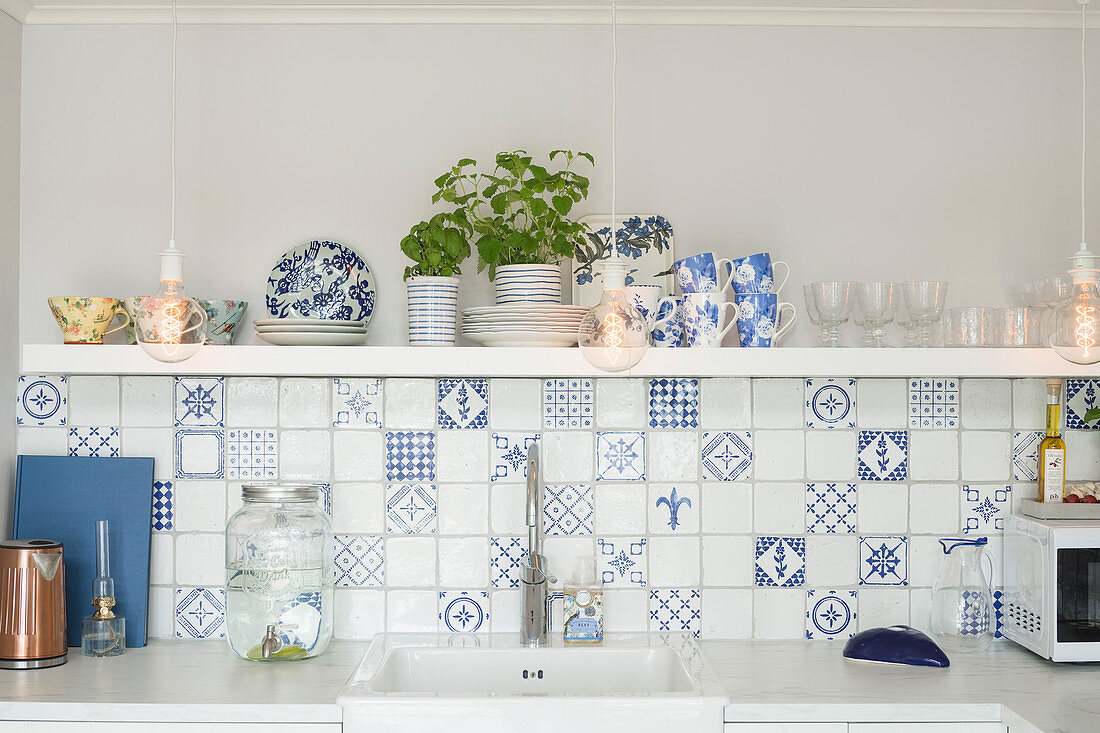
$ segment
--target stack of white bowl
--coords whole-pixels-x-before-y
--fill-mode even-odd
[[[588,309],[580,306],[545,303],[522,303],[520,304],[474,307],[463,309],[462,334],[474,342],[487,346],[560,347],[572,346],[577,343],[579,326]]]
[[[346,346],[362,344],[367,338],[367,321],[349,321],[309,318],[273,318],[255,320],[254,324],[261,339],[276,345],[327,346]]]

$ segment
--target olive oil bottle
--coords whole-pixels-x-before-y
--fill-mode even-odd
[[[1047,379],[1046,435],[1040,444],[1038,452],[1038,502],[1062,502],[1064,497],[1066,466],[1066,445],[1059,433],[1060,413],[1060,400],[1062,379]]]

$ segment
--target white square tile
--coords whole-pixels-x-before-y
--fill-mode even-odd
[[[614,629],[618,632],[643,632],[648,630],[649,613],[648,602],[648,592],[644,590],[620,589],[609,589],[604,591],[605,628]]]
[[[488,487],[483,483],[455,484],[442,483],[438,488],[438,524],[440,534],[467,535],[485,534],[488,530]]]
[[[725,483],[717,484],[707,483],[702,485],[702,495],[701,524],[703,532],[730,533],[749,533],[753,531],[753,485],[742,483]]]
[[[700,423],[703,428],[736,429],[746,429],[752,426],[752,381],[746,378],[708,378],[700,380]]]
[[[962,411],[962,427],[968,429],[979,428],[1004,429],[1008,427],[1012,418],[1012,389],[1010,379],[963,379],[960,385]]]
[[[654,587],[687,587],[700,585],[700,539],[696,537],[671,537],[659,536],[649,538],[649,586]]]
[[[442,587],[455,588],[480,588],[489,585],[489,553],[487,537],[475,537],[453,538],[441,537],[439,541],[439,582]]]
[[[430,430],[436,428],[437,396],[437,380],[420,378],[411,379],[405,378],[390,378],[385,380],[383,387],[384,405],[384,425],[389,429],[413,429]]]
[[[959,476],[959,435],[956,431],[938,430],[914,430],[909,433],[909,475],[912,480],[957,480]]]
[[[754,563],[755,541],[752,535],[714,535],[702,537],[703,586],[733,586],[750,587],[754,585]]]
[[[178,480],[173,482],[173,495],[174,529],[181,532],[223,532],[226,525],[226,484],[222,481],[198,481]]]
[[[866,429],[900,429],[908,426],[907,397],[908,382],[904,379],[882,379],[862,378],[857,381],[857,420],[859,427]]]
[[[169,377],[122,377],[120,381],[121,395],[121,425],[137,427],[152,426],[171,426],[173,419],[173,379]]]
[[[25,427],[21,426],[17,428],[16,443],[17,455],[51,455],[62,456],[67,455],[68,447],[68,427]],[[166,477],[172,475],[171,442],[169,438],[168,447],[168,467]]]
[[[859,610],[858,627],[860,631],[872,628],[909,624],[909,591],[905,589],[861,587],[858,592]]]
[[[799,480],[805,478],[804,431],[784,431],[756,430],[754,434],[754,475],[757,480]]]
[[[805,383],[805,426],[809,429],[854,429],[856,425],[856,380],[849,378],[806,378]]]
[[[334,593],[333,633],[335,638],[351,640],[370,640],[375,634],[385,632],[385,592],[378,590],[368,590],[338,588]]]
[[[966,431],[961,434],[961,448],[962,458],[961,477],[963,481],[1008,481],[1011,477],[1011,450],[1012,432]]]
[[[20,375],[18,381],[15,402],[16,424],[20,426],[63,426],[68,424],[68,378],[64,376],[40,376]]]
[[[650,534],[694,534],[699,532],[699,515],[700,509],[699,488],[697,484],[679,482],[674,484],[650,484],[648,502]]]
[[[752,637],[753,610],[753,591],[746,589],[704,589],[702,593],[702,624],[701,635],[703,639],[748,639]]]
[[[382,424],[383,404],[383,380],[378,378],[333,378],[332,383],[332,426],[338,428],[364,429],[369,428],[380,428]]]
[[[805,434],[806,474],[809,478],[833,481],[846,481],[856,477],[856,433],[852,431],[830,430],[811,430]]]
[[[385,538],[386,582],[388,587],[434,587],[436,583],[436,538],[427,536],[393,536]]]
[[[75,426],[114,426],[119,424],[120,412],[120,391],[119,378],[115,376],[73,376],[68,381],[68,397],[69,415],[68,424]]]
[[[175,597],[174,588],[168,587],[150,587],[149,595],[147,633],[150,638],[161,639],[175,639]]]
[[[1045,430],[1046,408],[1046,386],[1045,379],[1013,379],[1012,384],[1013,418],[1013,426],[1018,430]]]
[[[753,530],[758,534],[775,535],[799,535],[805,531],[806,521],[805,484],[799,483],[757,483],[754,488]]]
[[[226,432],[226,475],[228,479],[261,480],[278,480],[278,447],[277,430],[270,428],[228,428]]]
[[[910,538],[909,547],[909,586],[929,587],[933,585],[945,558],[942,548],[937,537],[925,536],[915,536]],[[983,573],[989,572],[983,568]]]
[[[490,509],[491,531],[498,535],[527,535],[526,518],[526,498],[525,485],[512,483],[510,484],[493,484],[490,488]]]
[[[175,558],[176,562],[176,582],[181,585],[205,585],[213,587],[221,587],[225,581],[225,548],[224,533],[204,533],[202,534],[181,534],[176,536]]]
[[[698,481],[700,463],[699,459],[700,451],[698,434],[693,431],[660,432],[652,431],[648,433],[647,445],[648,461],[649,465],[647,475],[650,481]]]
[[[805,388],[803,379],[784,379],[763,378],[753,380],[753,416],[755,428],[804,428],[804,419]]]
[[[489,439],[488,431],[483,430],[440,430],[436,435],[436,473],[440,482],[483,481],[488,473]]]
[[[281,477],[288,480],[315,481],[326,481],[331,479],[331,433],[327,431],[301,431],[288,430],[280,432],[279,438],[280,456],[279,466]]]
[[[279,387],[277,378],[269,377],[228,377],[225,381],[225,411],[226,425],[230,427],[256,426],[261,427],[275,427],[278,423],[278,401]]]
[[[559,580],[557,587],[567,582],[575,574],[579,557],[594,557],[595,538],[589,535],[587,536],[550,536],[545,538],[544,550],[548,568]],[[526,547],[525,539],[522,544]]]
[[[930,629],[931,617],[931,609],[932,593],[930,588],[915,588],[910,591],[910,624],[915,628],[925,630]]]
[[[905,534],[908,526],[909,500],[909,489],[905,484],[883,483],[861,483],[858,488],[858,496],[857,501],[858,529],[861,534],[890,533]]]
[[[385,454],[384,439],[381,432],[366,430],[361,431],[345,430],[337,430],[332,433],[333,453],[333,478],[338,481],[377,481],[384,479]]]
[[[647,525],[647,495],[645,486],[637,484],[595,484],[593,488],[593,527],[596,534],[604,536],[621,534],[626,535],[645,534]]]
[[[753,639],[800,639],[804,637],[805,625],[805,590],[801,588],[788,589],[780,588],[758,589],[753,592],[753,608],[754,630]]]
[[[1062,433],[1066,444],[1066,451],[1068,458],[1066,472],[1066,478],[1070,481],[1095,481],[1100,475],[1100,439],[1089,431],[1067,430]]]
[[[648,404],[646,399],[647,389],[645,380],[630,378],[604,378],[596,380],[596,425],[601,428],[636,428],[645,425]]]
[[[153,533],[151,537],[150,566],[150,584],[157,585],[174,585],[174,537],[169,533]]]
[[[541,462],[544,481],[554,483],[589,482],[593,481],[593,463],[594,439],[591,432],[583,431],[545,431],[541,437]]]
[[[948,535],[960,532],[959,507],[958,499],[960,490],[959,484],[921,484],[910,487],[910,532],[917,534],[935,534]]]
[[[154,461],[154,479],[169,479],[174,477],[174,434],[171,428],[122,428],[121,433],[121,455],[125,457],[152,457]]]
[[[190,479],[225,479],[225,431],[221,428],[181,428],[175,430],[175,478]]]
[[[834,535],[816,534],[807,536],[806,565],[806,586],[818,587],[855,586],[858,582],[858,538],[853,535]]]
[[[348,534],[362,533],[376,535],[384,533],[384,492],[383,485],[379,483],[334,483],[332,487],[332,515],[333,529],[335,533]]]
[[[524,430],[537,431],[542,428],[542,396],[541,389],[543,380],[533,379],[504,379],[498,378],[490,380],[490,427],[494,430]]]
[[[398,590],[386,592],[387,620],[386,631],[394,633],[436,633],[438,629],[438,621],[437,590]]]
[[[323,378],[283,378],[280,384],[279,409],[279,425],[284,428],[323,428],[332,426],[331,407],[331,394],[332,380]]]
[[[491,612],[490,617],[491,628],[494,633],[518,633],[521,604],[520,592],[516,590],[494,589],[490,595]]]

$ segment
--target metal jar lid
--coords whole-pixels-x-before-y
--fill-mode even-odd
[[[317,500],[321,495],[321,490],[319,486],[314,484],[243,484],[242,489],[242,498],[246,500],[279,502],[277,501],[300,501]]]

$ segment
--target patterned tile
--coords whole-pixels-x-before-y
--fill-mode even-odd
[[[909,382],[909,400],[908,405],[909,425],[910,429],[957,429],[959,422],[959,388],[957,379],[933,378],[911,378]]]
[[[903,481],[907,478],[908,446],[908,433],[904,430],[883,431],[879,430],[867,430],[858,432],[858,478],[867,481]]]
[[[618,587],[646,587],[648,575],[647,568],[648,555],[647,540],[643,538],[597,538],[597,570],[601,581],[605,586]]]
[[[593,531],[593,496],[592,487],[587,484],[567,484],[563,485],[546,485],[544,505],[544,530],[546,535],[591,535]]]
[[[435,481],[436,446],[434,433],[423,431],[386,432],[386,470],[387,480],[394,482],[419,481]]]
[[[176,588],[175,627],[176,637],[191,639],[225,638],[225,590],[221,588]]]
[[[859,547],[859,585],[904,586],[908,584],[908,538],[903,536],[861,536]]]
[[[29,426],[66,426],[67,419],[68,379],[64,376],[30,376],[24,375],[19,377],[16,398],[16,425]]]
[[[698,379],[672,379],[661,378],[649,380],[649,427],[654,428],[698,428],[699,407],[698,403],[699,391]]]
[[[856,517],[857,485],[850,483],[807,483],[806,488],[806,521],[807,533],[818,534],[854,534],[856,530]]]
[[[1066,417],[1065,422],[1067,429],[1084,430],[1095,430],[1100,429],[1100,420],[1085,424],[1084,417],[1089,408],[1100,407],[1100,380],[1094,379],[1077,379],[1066,379],[1065,396]]]
[[[172,481],[153,481],[153,501],[151,521],[153,530],[160,531],[169,531],[173,529],[174,517],[173,502],[174,498]]]
[[[747,431],[727,432],[703,432],[701,455],[704,479],[725,482],[749,479],[752,459],[751,433]]]
[[[846,640],[852,637],[856,631],[858,592],[853,590],[832,590],[813,589],[807,590],[806,615],[806,640]]]
[[[1003,623],[1004,597],[1003,590],[995,589],[993,592],[993,597],[996,620],[995,638],[999,639],[1003,637]]]
[[[224,427],[224,377],[176,377],[174,383],[174,426],[179,427]]]
[[[1013,442],[1013,479],[1017,481],[1038,481],[1038,448],[1044,436],[1044,432],[1032,432],[1015,432]]]
[[[695,589],[679,589],[659,590],[651,589],[649,595],[650,616],[649,631],[654,632],[660,631],[689,632],[698,639],[701,629],[701,593]]]
[[[527,462],[527,457],[530,446],[539,441],[540,433],[493,433],[490,454],[491,467],[490,482],[521,482],[526,480]]]
[[[543,385],[543,424],[545,428],[570,429],[587,429],[592,427],[594,410],[594,387],[591,379],[546,379]]]
[[[650,497],[659,511],[663,506],[668,516],[667,526],[672,533],[684,527],[686,519],[688,525],[693,528],[687,530],[688,532],[697,531],[698,522],[689,513],[693,508],[697,511],[698,507],[694,506],[690,496],[682,495],[677,487],[672,486],[667,494],[657,496],[655,500]],[[689,488],[688,492],[697,494],[697,489]]]
[[[490,616],[489,593],[484,591],[440,591],[439,596],[439,633],[473,633],[487,629]]]
[[[855,405],[856,379],[808,378],[805,382],[805,423],[807,428],[815,429],[855,428]]]
[[[490,574],[492,586],[496,588],[518,588],[520,584],[520,569],[524,563],[526,552],[520,538],[516,537],[490,537]]]
[[[488,426],[488,379],[439,379],[437,393],[438,424],[440,429],[482,429]]]
[[[597,432],[596,456],[597,466],[596,481],[645,481],[645,434],[641,432]]]
[[[794,537],[760,536],[756,539],[755,559],[755,586],[797,587],[805,584],[806,542],[804,538]]]
[[[984,535],[1003,531],[1005,517],[1011,514],[1011,485],[962,485],[960,512],[963,522],[963,534]]]
[[[333,428],[379,428],[381,424],[383,400],[383,380],[358,378],[353,379],[333,378],[332,404]]]
[[[960,605],[963,607],[957,611],[961,617],[961,635],[979,635],[989,632],[991,620],[985,610],[985,603],[984,594],[978,591],[966,590],[961,593]],[[997,603],[994,597],[993,602],[994,617],[992,621],[994,625],[994,638],[999,632],[1000,613],[997,608]]]
[[[430,534],[436,532],[437,522],[437,486],[428,484],[392,484],[387,486],[387,532],[399,534]]]
[[[320,501],[322,508],[330,518],[332,514],[332,488],[330,483],[321,483],[317,485],[321,492]]]
[[[272,429],[252,428],[226,430],[226,478],[231,479],[278,479],[278,444],[276,431]]]
[[[119,429],[115,427],[84,427],[80,428],[70,427],[68,438],[68,455],[73,456],[104,457],[118,457],[120,453],[120,446]]]
[[[212,429],[181,429],[175,431],[175,479],[221,479],[225,477],[225,430]]]
[[[383,538],[378,536],[359,536],[334,534],[333,579],[334,585],[340,587],[375,587],[383,585],[385,577],[384,552]]]

